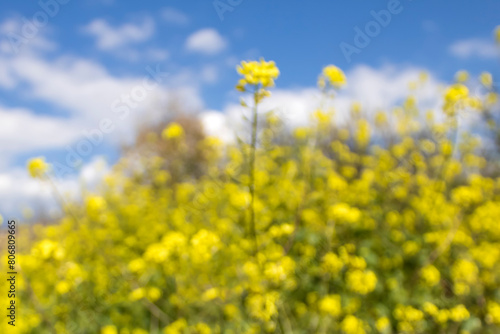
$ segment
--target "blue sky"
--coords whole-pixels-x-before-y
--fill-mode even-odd
[[[241,60],[263,57],[276,61],[282,73],[277,82],[276,96],[270,103],[290,102],[287,115],[298,124],[305,119],[306,109],[313,108],[313,88],[322,66],[335,64],[347,72],[350,85],[339,100],[339,106],[345,106],[348,99],[356,99],[373,108],[387,108],[407,94],[403,87],[423,70],[429,72],[431,89],[451,82],[456,71],[464,68],[474,76],[488,70],[498,77],[500,54],[493,41],[493,31],[500,23],[500,2],[398,0],[382,1],[317,1],[313,2],[265,0],[130,1],[104,0],[43,0],[39,2],[1,2],[0,7],[0,188],[0,212],[12,214],[35,202],[43,206],[51,191],[41,188],[28,178],[24,166],[30,156],[44,156],[51,162],[65,162],[69,147],[75,150],[84,133],[98,129],[103,118],[112,120],[113,129],[82,158],[83,164],[69,172],[60,182],[63,189],[74,192],[80,177],[91,183],[99,178],[99,156],[105,156],[110,164],[118,158],[118,145],[131,139],[139,121],[154,121],[173,98],[180,99],[187,109],[197,111],[208,132],[219,134],[230,131],[238,113],[236,102],[238,97],[233,88],[238,78],[233,67]],[[115,108],[126,105],[120,99],[143,85],[144,80],[155,86],[138,105],[130,108],[130,116],[120,118]],[[358,49],[348,60],[340,47],[347,44]],[[362,45],[355,43],[358,30],[372,36]],[[423,92],[422,100],[432,107],[434,97],[430,89]],[[375,25],[374,13],[384,18],[384,24]],[[161,70],[156,82],[149,72],[156,68]]]

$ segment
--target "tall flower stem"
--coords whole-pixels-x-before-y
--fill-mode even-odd
[[[258,245],[255,222],[255,209],[254,205],[255,201],[255,170],[256,154],[257,134],[258,112],[257,114],[258,98],[258,87],[255,87],[254,96],[254,104],[252,110],[252,122],[251,145],[250,150],[249,173],[249,191],[251,196],[250,211],[250,232],[252,237],[254,241],[254,255],[256,255],[258,251]]]
[[[262,57],[259,61],[242,61],[240,66],[237,67],[237,71],[242,77],[236,86],[237,91],[247,92],[247,87],[253,87],[253,93],[254,103],[252,107],[252,114],[251,125],[252,129],[251,134],[250,157],[248,161],[249,165],[249,192],[251,196],[251,202],[249,208],[250,214],[249,225],[250,235],[254,242],[254,257],[258,252],[258,244],[256,228],[255,199],[255,174],[256,156],[257,136],[258,116],[257,111],[259,102],[265,97],[270,95],[266,88],[274,86],[274,81],[279,75],[279,71],[274,61],[266,62]],[[242,101],[242,106],[248,107],[246,103]]]

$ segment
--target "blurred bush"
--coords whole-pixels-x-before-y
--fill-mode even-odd
[[[206,167],[207,153],[203,145],[205,137],[200,120],[195,115],[181,114],[177,111],[175,117],[168,121],[159,123],[155,125],[144,126],[139,129],[135,143],[124,148],[124,155],[129,161],[134,157],[141,161],[146,161],[153,157],[158,157],[162,159],[157,161],[162,170],[167,170],[172,180],[185,180],[191,178],[197,179],[206,172]],[[141,177],[150,179],[151,175],[147,173],[140,173]],[[147,165],[140,163],[141,168]]]

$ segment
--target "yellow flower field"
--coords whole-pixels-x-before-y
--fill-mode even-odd
[[[419,110],[417,99],[409,92],[408,98],[394,109],[369,115],[354,100],[347,124],[338,123],[328,103],[349,80],[337,66],[326,66],[318,77],[318,89],[326,102],[314,112],[310,124],[290,131],[272,111],[262,110],[261,103],[270,93],[280,73],[275,62],[258,61],[242,62],[237,71],[242,77],[236,88],[254,103],[240,107],[250,109],[251,140],[228,145],[208,136],[198,142],[203,158],[202,175],[194,175],[186,169],[189,131],[176,122],[169,124],[161,134],[152,134],[149,141],[168,144],[172,153],[167,156],[145,150],[143,155],[122,158],[96,194],[85,194],[84,203],[65,206],[66,216],[53,225],[23,226],[18,233],[23,238],[18,256],[19,333],[99,333],[103,334],[190,333],[342,333],[346,334],[391,333],[500,333],[500,172],[498,161],[500,131],[492,116],[498,112],[498,95],[490,74],[485,73],[479,78],[487,93],[480,97],[472,94],[462,73],[442,93],[443,108],[438,115]],[[465,113],[473,113],[488,126],[495,147],[483,145],[482,136],[458,132],[458,118]],[[50,163],[37,157],[28,163],[28,173],[46,183],[51,177]],[[425,85],[426,77],[424,73],[415,85]],[[0,287],[6,292],[8,282],[1,280]],[[7,261],[0,261],[4,272]],[[2,292],[0,300],[8,299]]]

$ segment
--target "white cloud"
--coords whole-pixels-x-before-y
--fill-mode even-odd
[[[379,69],[375,69],[365,65],[361,65],[356,67],[347,74],[348,84],[345,90],[339,94],[339,103],[345,104],[353,100],[360,101],[367,109],[371,110],[382,109],[386,110],[405,99],[409,94],[409,83],[418,80],[419,75],[424,69],[410,67],[402,68],[388,65]],[[423,108],[435,108],[441,97],[440,88],[440,83],[430,74],[427,84],[420,90],[415,93],[420,103]]]
[[[112,50],[115,48],[122,47],[129,44],[143,42],[149,39],[153,34],[155,29],[154,26],[154,21],[150,18],[145,18],[142,23],[128,23],[118,27],[112,27],[109,23],[102,19],[96,19],[83,28],[83,32],[94,36],[97,40],[97,47],[102,50]]]
[[[59,118],[35,114],[25,109],[7,109],[0,106],[0,119],[3,119],[0,123],[0,151],[5,158],[6,154],[22,153],[37,150],[56,148],[70,143],[81,135],[79,132],[81,126],[76,120],[64,118]]]
[[[98,120],[105,116],[109,116],[111,102],[122,95],[130,92],[133,87],[141,82],[139,78],[114,78],[101,66],[91,61],[76,58],[62,57],[53,62],[49,62],[39,58],[29,57],[19,57],[6,61],[17,80],[28,84],[25,94],[29,96],[47,101],[65,110],[73,116],[81,116],[88,120]],[[3,66],[2,58],[0,62]]]
[[[0,198],[2,199],[0,202],[0,209],[5,217],[13,218],[19,215],[24,208],[29,207],[40,206],[40,199],[44,199],[49,200],[45,202],[47,206],[54,207],[56,203],[51,197],[51,189],[47,186],[39,181],[30,178],[24,169],[19,168],[17,169],[0,172]]]
[[[231,128],[229,127],[227,114],[212,110],[208,110],[200,114],[199,117],[203,127],[206,135],[220,138],[223,141],[228,143],[234,141],[234,134]]]
[[[166,22],[177,25],[186,25],[189,23],[189,19],[187,15],[186,15],[182,12],[176,9],[171,7],[166,7],[168,8],[164,8],[161,12],[161,16]]]
[[[160,48],[139,46],[135,44],[147,41],[153,36],[155,29],[153,18],[147,17],[140,23],[128,23],[118,27],[111,27],[107,22],[102,19],[96,19],[83,28],[83,32],[96,36],[96,44],[99,49],[108,52],[121,59],[132,62],[136,62],[140,60],[145,61],[165,61],[169,56],[169,51]]]
[[[168,51],[163,49],[157,48],[145,48],[139,47],[135,48],[129,47],[124,48],[120,48],[113,50],[113,54],[118,58],[131,62],[144,61],[155,62],[164,61],[168,59],[170,55]]]
[[[0,151],[5,152],[8,148],[12,155],[23,152],[33,152],[33,150],[62,149],[68,144],[74,146],[84,135],[84,131],[88,132],[98,129],[103,118],[110,119],[114,127],[112,132],[104,135],[104,143],[129,143],[133,140],[138,122],[147,120],[157,114],[160,115],[170,111],[160,107],[175,98],[185,108],[201,109],[203,103],[199,94],[199,85],[202,79],[191,72],[181,71],[177,73],[161,73],[158,85],[150,73],[157,70],[157,65],[151,65],[150,72],[144,67],[142,75],[115,77],[99,64],[85,59],[70,57],[60,57],[53,60],[44,59],[35,54],[23,54],[14,57],[0,56],[0,69],[8,69],[8,73],[0,71],[0,88],[8,94],[17,93],[16,87],[23,86],[22,98],[44,103],[60,113],[52,116],[41,114],[39,109],[33,111],[7,106],[0,110]],[[135,92],[144,91],[145,83],[154,86],[146,89],[144,98],[139,100],[131,97]],[[120,117],[125,113],[116,111],[119,108],[128,112],[127,117]],[[167,66],[160,65],[158,71],[163,72]]]
[[[11,18],[3,21],[0,25],[0,32],[4,34],[5,34],[18,31],[21,27],[20,20],[16,20],[16,19]]]
[[[479,58],[486,59],[500,57],[499,49],[493,42],[488,40],[477,38],[469,39],[458,41],[451,45],[449,48],[450,53],[457,57],[462,58]]]
[[[145,55],[148,60],[155,61],[162,61],[166,60],[169,56],[169,52],[165,50],[156,48],[149,48],[151,49],[147,49]]]
[[[11,70],[9,67],[2,67],[4,66],[0,67],[0,86],[8,88],[14,88],[16,84],[16,80],[15,80]]]
[[[379,69],[375,69],[361,64],[347,73],[348,85],[337,94],[332,105],[336,111],[336,119],[342,123],[348,118],[350,108],[353,101],[359,101],[369,117],[379,110],[389,111],[393,106],[397,105],[410,95],[409,88],[409,83],[417,80],[423,69],[415,68],[402,68],[391,66],[385,66]],[[265,100],[259,108],[263,112],[272,110],[288,127],[304,126],[311,121],[311,113],[321,105],[322,98],[320,92],[315,88],[298,88],[296,89],[274,89],[271,96]],[[249,119],[249,111],[238,104],[232,103],[226,106],[222,112],[207,111],[200,116],[205,130],[208,134],[216,136],[227,142],[233,142],[236,134],[244,139],[248,137],[248,124],[243,121],[243,116]],[[413,93],[417,99],[421,110],[439,110],[441,105],[441,84],[430,74],[425,86]]]
[[[80,200],[82,184],[88,192],[95,190],[99,183],[110,170],[104,159],[100,157],[96,157],[86,165],[82,166],[78,174],[69,178],[53,180],[56,187],[56,189],[51,185],[38,179],[34,179],[29,176],[25,168],[16,168],[8,170],[0,171],[0,211],[6,218],[14,217],[18,218],[23,209],[28,208],[34,211],[36,219],[41,215],[52,216],[60,214],[61,204],[58,197],[62,196],[66,202]]]
[[[170,112],[168,108],[160,108],[175,100],[187,109],[198,110],[204,107],[198,87],[204,81],[195,72],[184,69],[158,77],[161,81],[157,87],[148,91],[147,97],[143,101],[132,100],[138,106],[130,108],[130,116],[121,120],[112,109],[113,102],[128,96],[137,88],[143,86],[146,79],[150,85],[155,82],[149,71],[144,68],[142,74],[115,76],[99,63],[74,56],[58,56],[49,58],[39,51],[51,45],[41,34],[18,54],[11,53],[8,42],[0,41],[0,90],[7,95],[14,94],[17,105],[6,104],[0,105],[0,200],[0,212],[7,214],[18,214],[25,205],[46,208],[56,207],[51,190],[41,185],[40,181],[29,178],[24,167],[15,164],[21,155],[43,155],[47,150],[60,151],[62,155],[49,163],[65,163],[64,149],[68,144],[74,149],[79,140],[83,138],[83,132],[96,129],[103,118],[111,118],[116,130],[104,136],[104,142],[129,143],[133,138],[139,122]],[[146,22],[131,29],[126,25],[115,28],[103,24],[109,34],[98,39],[106,48],[116,44],[125,48],[121,33],[131,35],[133,40],[140,41],[150,34],[152,24]],[[169,57],[167,51],[150,47],[140,51],[150,59],[164,60]],[[61,181],[62,192],[78,193],[78,179],[74,178]],[[93,184],[98,177],[94,170],[84,167],[80,175]],[[17,23],[3,21],[2,29],[15,28]],[[22,100],[44,108],[23,108]],[[52,115],[44,114],[45,108],[52,109]],[[166,71],[166,66],[162,64],[158,71]],[[155,72],[156,67],[154,63],[150,65]]]
[[[200,74],[201,74],[201,78],[204,79],[202,80],[208,83],[213,83],[217,81],[218,77],[218,71],[216,66],[211,65],[207,65],[203,67]]]
[[[94,189],[98,186],[100,182],[110,171],[110,167],[106,161],[103,157],[96,157],[91,161],[82,167],[79,174],[79,179],[84,183],[86,188],[90,190]]]
[[[48,39],[46,35],[52,31],[49,26],[46,26],[37,30],[31,35],[27,36],[23,31],[23,22],[22,17],[16,16],[17,17],[7,19],[0,23],[0,34],[4,36],[0,41],[0,54],[9,55],[14,55],[21,51],[25,53],[40,53],[57,50],[57,45]]]
[[[206,28],[198,31],[194,33],[189,36],[186,42],[186,49],[192,52],[196,52],[209,55],[213,55],[218,53],[225,49],[227,45],[227,41],[214,29],[210,28]]]

